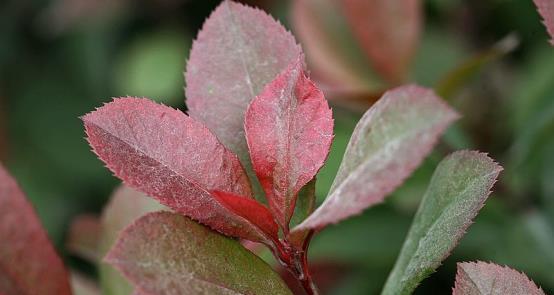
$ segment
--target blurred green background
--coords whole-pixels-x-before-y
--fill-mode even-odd
[[[311,252],[313,264],[325,269],[330,294],[377,294],[395,260],[418,204],[437,162],[451,150],[470,148],[487,152],[506,168],[491,197],[460,244],[439,270],[419,287],[416,294],[449,294],[454,281],[455,262],[480,259],[507,265],[526,273],[549,293],[554,293],[554,127],[554,48],[548,45],[546,32],[531,0],[425,0],[425,21],[420,45],[411,67],[410,80],[432,88],[446,75],[509,34],[519,39],[519,46],[512,52],[488,62],[464,79],[460,87],[448,94],[448,101],[464,116],[448,132],[435,151],[407,182],[384,203],[323,232],[314,239]],[[85,140],[80,116],[117,96],[144,96],[185,110],[183,72],[191,43],[202,22],[220,1],[194,0],[13,0],[0,2],[0,157],[28,194],[51,238],[69,265],[95,274],[94,270],[66,252],[64,242],[71,220],[81,213],[99,213],[118,182],[93,154]],[[335,141],[328,163],[319,175],[317,193],[320,202],[332,181],[351,132],[364,109],[345,108],[338,98],[334,103]],[[266,10],[290,28],[290,2],[265,0],[247,2]]]

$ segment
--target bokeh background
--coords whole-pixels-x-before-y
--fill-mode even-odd
[[[436,88],[463,116],[447,133],[433,153],[411,178],[384,203],[342,223],[327,229],[314,239],[311,250],[313,266],[329,294],[377,294],[392,267],[419,202],[435,167],[442,157],[452,150],[468,148],[487,152],[505,167],[493,194],[459,245],[439,269],[417,289],[417,294],[449,294],[454,281],[456,262],[479,259],[507,265],[526,273],[549,293],[554,293],[554,124],[554,48],[547,43],[548,37],[531,0],[422,0],[424,16],[419,42],[405,80]],[[213,0],[0,0],[0,158],[19,182],[35,207],[52,240],[68,265],[94,277],[98,274],[94,267],[68,252],[65,243],[71,221],[82,213],[99,214],[118,182],[93,154],[85,140],[80,116],[117,96],[143,96],[185,110],[183,71],[190,46],[203,21],[220,2]],[[357,95],[332,93],[335,122],[335,142],[328,162],[319,175],[317,190],[318,200],[322,201],[332,181],[355,123],[375,98],[376,93]],[[262,7],[295,33],[291,1],[253,1],[247,3]],[[308,41],[298,37],[300,44]]]

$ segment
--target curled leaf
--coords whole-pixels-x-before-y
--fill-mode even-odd
[[[142,217],[125,230],[106,258],[108,262],[117,268],[143,293],[160,295],[173,294],[188,294],[192,295],[209,294],[291,294],[283,281],[266,263],[243,247],[239,242],[220,235],[184,216],[167,212],[155,212]]]
[[[61,260],[57,254],[31,205],[15,181],[0,164],[0,294],[7,295],[70,295],[71,291],[67,273]]]
[[[278,222],[286,229],[294,212],[297,197],[300,190],[313,178],[324,163],[329,151],[332,140],[333,126],[332,113],[322,93],[305,74],[303,67],[303,58],[300,57],[273,81],[267,85],[261,93],[251,102],[245,116],[245,126],[246,136],[254,169],[266,194],[271,209]]]
[[[455,286],[452,293],[454,295],[518,295],[522,294],[533,295],[544,295],[545,293],[532,281],[523,274],[506,266],[503,267],[495,264],[478,261],[479,262],[470,262],[458,263],[458,267]]]
[[[94,151],[113,173],[128,185],[153,197],[168,207],[227,235],[263,242],[270,242],[262,231],[250,222],[230,211],[219,203],[209,192],[217,190],[252,198],[249,181],[237,157],[223,146],[209,130],[180,111],[145,99],[127,97],[114,100],[93,112],[83,117],[89,142]]]
[[[301,49],[291,34],[278,22],[261,10],[231,1],[223,1],[207,19],[193,44],[185,73],[187,105],[191,116],[205,124],[221,140],[224,145],[237,154],[249,172],[251,167],[243,128],[244,114],[250,101],[270,82],[301,54]],[[253,173],[250,178],[255,181]]]
[[[340,167],[327,198],[321,206],[294,230],[318,229],[359,213],[365,209],[381,201],[407,178],[432,149],[439,137],[450,123],[458,117],[457,113],[446,104],[430,90],[414,85],[408,85],[388,91],[371,109],[366,112],[355,128],[347,148]]]
[[[388,278],[383,291],[383,295],[411,294],[418,284],[436,269],[449,254],[464,234],[474,218],[482,207],[489,194],[502,168],[485,154],[473,151],[460,151],[452,154],[447,157],[439,164],[434,173],[426,193],[413,220],[412,225],[393,269]]]

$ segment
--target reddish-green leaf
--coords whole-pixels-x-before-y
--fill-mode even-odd
[[[240,245],[238,241],[220,235],[184,216],[167,212],[149,213],[134,223],[122,233],[117,243],[105,259],[117,268],[144,293],[157,295],[176,294],[291,294],[282,280],[266,263]]]
[[[128,187],[121,185],[112,195],[109,203],[103,211],[101,221],[101,237],[99,243],[99,252],[102,257],[106,255],[111,247],[114,245],[121,231],[141,216],[149,212],[161,210],[165,208],[155,200],[142,193]],[[107,295],[130,295],[133,289],[126,279],[120,275],[120,273],[109,264],[102,262],[99,266],[99,272],[102,294]]]
[[[418,43],[421,27],[421,7],[420,0],[341,0],[344,11],[353,31],[369,59],[378,72],[390,81],[395,82],[402,81]]]
[[[299,58],[274,80],[266,86],[262,92],[250,104],[245,116],[245,131],[252,162],[254,169],[265,192],[271,209],[278,222],[286,229],[295,208],[296,199],[301,188],[312,179],[323,164],[329,151],[332,140],[333,126],[332,113],[322,93],[305,74],[303,67],[303,57]]]
[[[215,191],[211,193],[219,202],[231,211],[240,216],[250,221],[257,226],[276,242],[278,239],[278,226],[271,212],[264,206],[255,200],[238,196],[232,194],[219,191]]]
[[[0,294],[7,295],[67,295],[71,294],[67,273],[61,260],[56,253],[31,205],[27,201],[25,196],[15,181],[0,164]]]
[[[261,10],[230,1],[223,1],[205,22],[193,45],[185,74],[187,103],[190,115],[202,122],[230,149],[237,154],[247,169],[250,165],[246,142],[243,128],[244,114],[250,101],[270,82],[302,53],[294,38],[283,26]]]
[[[524,294],[529,295],[544,295],[545,293],[531,281],[528,277],[521,273],[506,266],[502,266],[491,263],[479,262],[470,262],[458,263],[458,269],[456,277],[456,282],[452,294],[455,295],[518,295]]]
[[[457,113],[453,110],[430,90],[414,85],[408,85],[388,91],[371,109],[367,111],[354,130],[336,177],[330,190],[329,195],[323,204],[299,226],[295,230],[319,229],[330,223],[335,223],[345,218],[359,213],[370,206],[380,202],[391,192],[403,182],[421,162],[432,149],[439,137],[449,124],[458,117]]]
[[[131,98],[120,98],[83,117],[89,142],[94,151],[113,173],[128,185],[146,193],[172,209],[227,235],[263,242],[269,242],[261,230],[245,219],[230,211],[219,203],[209,192],[216,190],[250,198],[252,195],[248,179],[237,157],[223,146],[209,130],[180,111],[145,99]]]
[[[550,42],[553,46],[554,44],[554,0],[534,0],[535,4],[537,7],[539,12],[543,19],[543,22],[546,27],[549,34],[551,38]]]

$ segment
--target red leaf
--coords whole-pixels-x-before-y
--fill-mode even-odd
[[[15,181],[0,164],[0,294],[9,295],[18,295],[22,294],[29,295],[67,295],[71,294],[68,276],[62,262],[56,253],[31,205],[27,201],[25,196]]]
[[[381,74],[393,82],[401,81],[408,68],[409,63],[418,43],[422,17],[420,0],[342,0],[342,5],[352,29],[369,59]]]
[[[180,213],[190,217],[227,235],[263,242],[269,242],[263,233],[248,221],[230,211],[215,200],[209,191],[219,190],[250,198],[251,192],[248,179],[237,157],[224,147],[208,129],[179,111],[166,106],[157,104],[148,99],[128,98],[116,99],[110,103],[83,117],[89,142],[94,151],[113,173],[128,185],[155,198],[165,205]]]
[[[508,267],[504,267],[491,263],[479,262],[470,262],[458,263],[458,268],[455,286],[452,293],[454,295],[468,295],[491,294],[514,295],[524,294],[533,295],[544,295],[545,293],[523,274]]]
[[[553,46],[554,44],[554,0],[534,0],[535,4],[537,7],[539,12],[544,20],[543,22],[546,27],[549,34],[551,38],[550,42]]]
[[[309,182],[316,174],[323,164],[328,154],[332,140],[333,124],[332,113],[321,91],[306,76],[303,69],[303,56],[299,58],[265,88],[251,103],[245,115],[245,130],[253,166],[268,199],[270,208],[279,223],[286,228],[294,211],[297,195],[301,188]]]
[[[261,229],[270,237],[277,241],[278,239],[278,226],[269,210],[264,206],[256,201],[255,200],[238,196],[228,193],[219,191],[215,191],[211,193],[221,204],[236,214],[250,221]]]
[[[230,1],[223,1],[205,22],[192,47],[185,75],[187,104],[191,117],[203,122],[221,141],[227,147],[238,155],[245,167],[250,167],[247,147],[243,131],[244,114],[250,101],[270,82],[301,54],[301,48],[297,45],[293,36],[278,22],[261,10]]]

